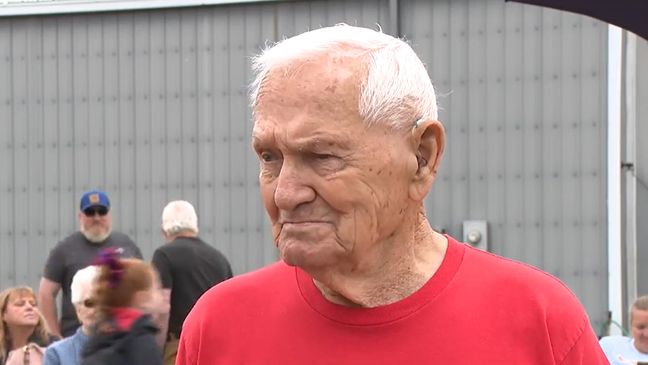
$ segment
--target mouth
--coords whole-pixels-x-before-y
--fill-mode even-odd
[[[290,230],[294,229],[299,230],[319,227],[330,224],[329,222],[319,221],[290,221],[288,222],[284,222],[281,224],[282,230]]]

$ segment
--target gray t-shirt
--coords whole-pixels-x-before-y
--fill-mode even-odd
[[[109,237],[102,243],[93,243],[87,240],[80,232],[76,232],[57,244],[50,252],[44,268],[44,277],[61,285],[62,293],[62,307],[61,330],[63,336],[67,337],[73,335],[80,324],[77,318],[75,309],[71,302],[71,292],[70,288],[73,276],[80,270],[91,264],[101,250],[107,247],[121,247],[121,258],[128,258],[134,257],[142,259],[141,251],[131,239],[125,234],[113,231]]]

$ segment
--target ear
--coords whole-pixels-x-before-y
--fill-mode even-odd
[[[417,167],[415,174],[413,175],[409,193],[411,199],[418,201],[422,201],[429,192],[436,177],[438,167],[439,167],[443,153],[445,144],[445,133],[442,123],[436,120],[424,120],[418,122],[412,131],[412,137]]]

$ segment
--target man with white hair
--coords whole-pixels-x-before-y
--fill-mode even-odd
[[[232,272],[229,262],[221,252],[201,240],[198,236],[198,219],[194,207],[187,201],[178,200],[170,202],[163,210],[161,228],[163,236],[168,243],[160,247],[154,252],[152,262],[159,273],[163,290],[163,296],[170,306],[167,340],[164,350],[164,364],[174,364],[183,323],[187,315],[201,295],[213,286],[232,277]]]
[[[252,142],[259,160],[261,195],[272,224],[273,237],[282,261],[223,283],[203,295],[188,317],[183,328],[177,365],[217,364],[459,364],[592,365],[607,364],[584,310],[575,296],[560,281],[534,268],[472,248],[433,230],[425,215],[424,201],[436,177],[445,143],[444,126],[438,121],[435,93],[424,66],[407,43],[374,30],[342,25],[310,31],[278,43],[254,60],[257,78],[252,91],[253,123]]]
[[[94,297],[95,289],[95,279],[98,274],[98,268],[92,265],[76,272],[72,280],[71,287],[71,299],[81,324],[74,335],[57,342],[49,346],[45,352],[43,365],[80,365],[82,351],[90,335],[91,326],[96,322],[96,298]]]
[[[71,298],[71,282],[77,271],[90,265],[103,248],[116,247],[123,258],[142,258],[142,253],[135,243],[125,234],[112,230],[112,214],[110,200],[105,192],[98,190],[92,190],[84,193],[81,198],[78,212],[79,230],[62,240],[51,250],[46,262],[38,293],[41,309],[50,330],[54,335],[67,337],[73,335],[80,325]],[[56,297],[62,290],[62,307],[60,324],[57,318],[57,312]]]

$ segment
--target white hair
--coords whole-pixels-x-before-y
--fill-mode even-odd
[[[189,202],[181,200],[169,202],[164,209],[162,215],[162,230],[168,235],[174,235],[181,232],[188,231],[198,234],[198,219],[194,207]]]
[[[99,272],[98,267],[91,265],[77,271],[73,277],[71,284],[71,301],[75,304],[79,304],[93,295],[94,287],[94,281]]]
[[[412,127],[418,119],[437,119],[438,115],[435,91],[424,65],[410,46],[402,40],[371,29],[352,26],[344,24],[312,30],[282,41],[265,49],[262,53],[253,59],[253,67],[256,77],[251,86],[251,98],[252,108],[256,107],[261,89],[264,85],[271,70],[276,67],[306,60],[310,57],[327,54],[333,51],[353,50],[359,53],[360,58],[366,67],[367,72],[366,79],[362,81],[360,87],[359,112],[364,121],[370,125],[376,123],[385,123],[395,128]],[[412,120],[413,114],[416,120]]]

